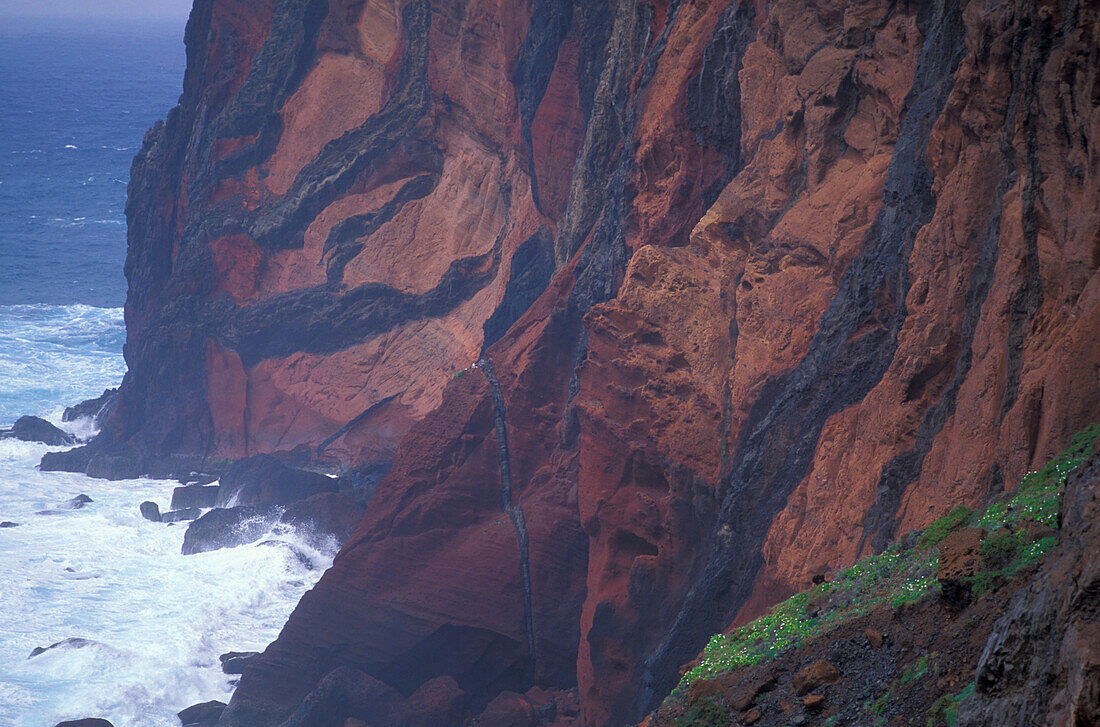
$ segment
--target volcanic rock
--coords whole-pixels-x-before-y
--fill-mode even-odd
[[[213,509],[190,523],[185,534],[182,549],[184,555],[200,553],[228,547],[235,547],[256,541],[266,533],[274,518],[253,507],[235,507],[226,509]]]
[[[406,701],[400,709],[400,717],[398,723],[403,727],[433,727],[462,724],[465,706],[464,701],[465,693],[451,676],[441,676],[427,681],[418,688]]]
[[[1098,228],[1096,3],[1044,2],[613,2],[454,0],[380,2],[203,0],[188,26],[186,79],[178,107],[148,134],[133,166],[128,207],[128,372],[94,451],[43,460],[112,475],[151,469],[165,453],[196,458],[193,467],[265,453],[302,465],[353,469],[393,462],[343,551],[233,695],[239,712],[287,715],[334,669],[349,665],[409,693],[444,673],[456,679],[471,705],[487,704],[504,689],[576,685],[585,724],[635,724],[660,703],[712,635],[761,614],[772,604],[962,505],[972,506],[1041,465],[1086,423],[1100,419],[1100,303],[1095,232]]]
[[[195,507],[184,508],[184,509],[168,511],[161,515],[161,521],[166,523],[186,521],[192,521],[198,518],[202,515],[202,509]]]
[[[229,652],[218,656],[222,666],[222,671],[226,674],[242,674],[245,668],[255,657],[259,655],[259,652]]]
[[[76,637],[70,637],[46,647],[35,647],[27,658],[33,658],[53,649],[79,649],[94,645],[98,643],[92,640]]]
[[[61,446],[77,444],[77,440],[74,436],[67,433],[45,420],[34,416],[25,415],[19,418],[9,430],[0,430],[0,439],[17,439],[22,441],[43,443],[52,446]]]
[[[216,505],[219,490],[218,486],[188,485],[174,488],[171,503],[171,509],[198,508],[210,508]]]
[[[833,665],[823,660],[818,660],[800,670],[793,679],[792,685],[796,693],[800,696],[804,695],[820,687],[836,683],[841,676]]]
[[[391,718],[400,708],[404,700],[401,694],[379,681],[363,673],[345,667],[335,670],[324,677],[288,719],[282,723],[282,727],[316,727],[322,725],[341,725],[348,717],[360,719],[369,723],[391,724]],[[231,706],[229,714],[234,714]]]
[[[942,598],[955,609],[964,606],[971,601],[971,585],[969,579],[978,573],[982,567],[981,544],[986,532],[978,527],[965,527],[957,530],[945,538],[940,545],[940,553],[937,574],[941,587]]]
[[[112,723],[107,720],[100,718],[84,718],[86,719],[71,720],[58,723],[55,727],[113,727]]]
[[[958,717],[960,727],[1018,724],[1100,724],[1100,673],[1097,669],[1100,624],[1100,455],[1095,447],[1093,456],[1070,476],[1061,501],[1062,522],[1059,548],[1049,555],[1026,587],[1019,589],[993,627],[977,666],[975,695],[961,704]]]
[[[88,418],[98,423],[99,418],[106,414],[107,407],[113,404],[118,392],[117,388],[106,389],[99,397],[86,400],[65,409],[62,415],[62,422],[68,422]]]
[[[532,704],[522,695],[511,692],[503,691],[492,700],[478,717],[478,723],[503,727],[535,727],[539,722],[538,716]]]
[[[194,705],[185,709],[178,713],[178,717],[183,727],[215,727],[221,715],[226,708],[226,704],[215,700]]]
[[[139,509],[143,518],[154,522],[160,522],[162,518],[159,507],[156,503],[149,501],[145,501],[140,504]]]
[[[338,486],[334,479],[321,474],[289,468],[273,457],[266,455],[257,455],[235,463],[222,475],[215,503],[217,507],[246,506],[263,508],[288,505],[323,492],[337,492]]]
[[[338,493],[321,493],[288,506],[279,520],[284,523],[311,534],[317,541],[322,541],[326,538],[332,538],[342,546],[362,519],[362,512],[351,497]]]

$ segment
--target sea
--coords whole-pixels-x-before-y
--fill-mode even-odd
[[[175,483],[143,479],[113,482],[37,470],[45,445],[0,440],[0,520],[19,524],[0,529],[0,726],[51,727],[63,720],[100,716],[118,727],[179,726],[177,711],[199,702],[230,699],[235,677],[222,673],[218,656],[229,651],[261,651],[275,638],[299,599],[331,563],[334,549],[317,550],[295,531],[271,532],[264,540],[284,540],[308,556],[300,559],[286,548],[251,545],[188,556],[180,555],[185,526],[144,521],[137,508],[148,499],[167,511]],[[95,434],[91,421],[61,422],[63,408],[118,385],[124,376],[125,202],[130,165],[147,129],[177,102],[184,66],[183,23],[9,23],[0,15],[0,284],[0,430],[25,413],[41,416],[84,438]],[[58,507],[81,493],[92,502],[74,511]],[[32,658],[34,649],[63,643]]]

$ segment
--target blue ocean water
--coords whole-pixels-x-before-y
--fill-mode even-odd
[[[184,53],[181,25],[165,23],[127,26],[6,23],[0,18],[0,181],[0,305],[40,303],[63,305],[78,303],[102,307],[120,307],[126,298],[122,267],[125,255],[125,201],[130,165],[147,129],[176,103],[182,84]]]
[[[118,384],[124,372],[121,354],[124,337],[121,309],[126,292],[123,268],[126,247],[125,204],[130,165],[147,129],[176,103],[182,83],[184,57],[182,24],[165,22],[121,26],[102,23],[29,22],[0,18],[0,190],[0,428],[24,413],[44,415]]]
[[[185,526],[146,522],[137,509],[147,499],[168,510],[173,483],[144,480],[106,482],[75,474],[40,472],[36,466],[47,446],[0,439],[0,520],[18,523],[0,534],[0,726],[50,727],[67,718],[106,717],[117,727],[166,727],[179,725],[175,712],[197,702],[228,699],[234,685],[220,669],[218,655],[231,650],[260,650],[273,640],[300,597],[331,562],[334,545],[320,548],[290,529],[273,529],[261,543],[186,557],[180,553]],[[176,102],[183,74],[183,25],[15,27],[0,13],[0,429],[24,413],[44,416],[59,424],[62,408],[118,385],[122,378],[125,230],[124,209],[129,167],[147,128]],[[32,649],[74,638],[88,640],[83,648],[58,648],[28,659]],[[79,510],[59,510],[57,506],[82,492],[93,501]],[[94,433],[87,421],[62,425],[82,437]]]

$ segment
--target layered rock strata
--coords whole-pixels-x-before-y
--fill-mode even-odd
[[[333,670],[349,669],[409,697],[431,680],[452,678],[475,716],[503,692],[578,689],[584,725],[631,724],[657,705],[709,636],[962,504],[976,504],[1059,450],[1069,435],[1100,416],[1100,162],[1098,158],[1100,10],[1095,2],[982,2],[610,0],[606,2],[457,0],[197,0],[187,31],[188,69],[180,106],[148,135],[131,178],[127,378],[103,419],[104,435],[66,466],[147,468],[159,458],[237,459],[265,452],[349,468],[388,468],[357,531],[274,643],[246,672],[222,724],[278,724]]]

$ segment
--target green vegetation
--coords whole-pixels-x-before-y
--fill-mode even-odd
[[[677,719],[675,723],[676,727],[729,727],[731,720],[728,710],[717,700],[712,697],[695,701],[686,713]]]
[[[952,532],[968,522],[973,512],[969,507],[959,506],[946,515],[928,526],[918,539],[918,546],[922,548],[930,548],[938,545]]]
[[[453,372],[452,377],[453,380],[456,380],[460,378],[465,375],[468,369],[463,369],[461,370],[457,370]]]
[[[1095,424],[1077,434],[1066,449],[1037,472],[1025,476],[1017,489],[978,513],[960,506],[927,528],[918,539],[917,547],[905,549],[897,542],[878,555],[861,560],[829,582],[820,584],[775,606],[770,613],[727,634],[713,635],[696,665],[684,675],[679,687],[683,688],[700,678],[711,678],[723,672],[768,661],[870,611],[884,603],[897,608],[922,599],[939,589],[936,573],[939,560],[938,546],[953,530],[966,525],[977,525],[991,534],[982,541],[983,570],[970,580],[975,598],[1037,564],[1059,542],[1054,532],[1058,526],[1060,495],[1068,476],[1091,452],[1093,443],[1100,434],[1100,424]],[[922,657],[909,680],[920,678],[930,668],[929,657]]]
[[[709,678],[722,672],[770,660],[786,649],[800,645],[844,623],[867,613],[882,603],[900,604],[917,600],[939,587],[935,578],[937,553],[912,550],[904,551],[896,542],[881,554],[862,560],[830,581],[794,596],[773,608],[772,612],[728,634],[717,634],[708,644],[699,663],[683,677],[682,686],[700,677]]]
[[[930,654],[921,656],[905,670],[900,680],[900,685],[905,685],[913,681],[923,678],[930,670],[934,669],[938,653],[933,652]]]
[[[926,727],[955,727],[958,716],[958,711],[963,701],[972,696],[975,690],[975,683],[971,682],[960,693],[945,695],[939,698],[928,711],[928,717],[926,721]]]

